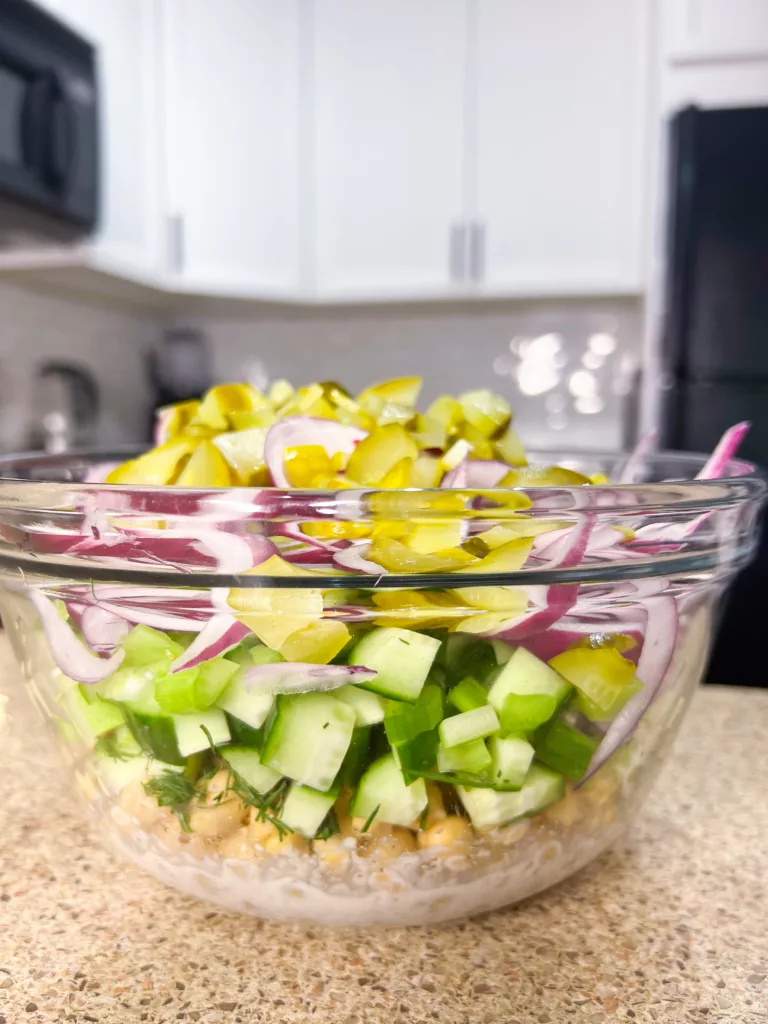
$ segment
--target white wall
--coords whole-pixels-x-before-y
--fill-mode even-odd
[[[642,328],[642,307],[639,300],[593,300],[553,302],[549,301],[441,306],[313,310],[255,318],[177,318],[177,323],[194,323],[205,331],[212,346],[215,374],[220,379],[272,379],[283,376],[298,384],[333,378],[353,392],[378,379],[413,374],[426,377],[423,399],[429,401],[440,393],[486,386],[506,394],[515,406],[518,425],[529,446],[621,447],[622,398],[614,389],[622,387],[628,369],[639,364]],[[593,335],[606,335],[615,340],[615,352],[603,357],[588,348]],[[600,411],[579,412],[569,386],[573,373],[583,371],[572,385],[580,392],[594,387],[596,395],[581,395],[580,408]],[[520,342],[542,339],[529,346],[521,368]],[[606,348],[604,337],[596,342],[597,349]]]
[[[35,365],[52,357],[86,365],[96,377],[101,390],[103,435],[106,442],[139,438],[145,434],[148,391],[144,368],[145,352],[155,344],[159,335],[159,325],[154,317],[103,306],[83,303],[2,283],[0,287],[0,450],[17,450],[25,446],[28,424],[23,417],[31,395],[30,385]]]

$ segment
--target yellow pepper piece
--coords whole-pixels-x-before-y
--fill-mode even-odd
[[[198,445],[176,482],[177,486],[186,487],[229,487],[233,482],[233,475],[228,463],[217,447],[211,441],[203,440]]]
[[[520,538],[508,542],[493,550],[470,567],[456,569],[460,572],[496,573],[517,571],[524,565],[530,554],[533,544],[533,538]]]
[[[351,635],[347,627],[339,620],[321,619],[290,634],[280,647],[280,652],[286,661],[319,664],[327,664],[342,650],[349,640]]]
[[[527,610],[528,600],[526,593],[521,588],[509,587],[481,586],[455,589],[451,592],[464,604],[486,611],[505,611],[509,616],[522,614]]]
[[[590,483],[589,478],[575,471],[559,466],[543,466],[528,465],[510,471],[499,483],[499,487],[559,486],[580,486]]]
[[[439,459],[432,456],[422,454],[415,461],[411,470],[411,486],[421,488],[437,488],[444,474],[443,468]]]
[[[222,432],[229,428],[229,415],[239,412],[251,412],[263,406],[264,398],[248,384],[222,384],[210,388],[205,394],[190,425],[198,425]]]
[[[409,377],[390,380],[376,384],[364,390],[358,397],[358,403],[364,407],[367,399],[373,397],[382,399],[386,402],[393,402],[400,405],[412,407],[416,404],[423,382],[422,378],[416,377]]]
[[[604,485],[610,483],[610,477],[604,473],[596,473],[589,477],[590,482],[594,485]]]
[[[291,486],[296,487],[313,487],[315,478],[320,475],[331,475],[335,472],[335,468],[325,449],[319,445],[307,445],[286,448],[284,458],[284,466],[286,475]]]
[[[494,394],[485,388],[466,392],[460,396],[458,400],[465,420],[484,438],[490,438],[501,432],[510,423],[512,412],[509,403],[502,397]]]
[[[410,486],[411,471],[414,463],[413,458],[403,458],[390,468],[377,485],[383,488],[403,489]]]
[[[569,524],[565,523],[539,520],[530,517],[521,517],[517,519],[508,521],[503,525],[498,525],[478,535],[477,539],[482,540],[490,550],[496,549],[510,541],[524,537],[533,537],[563,528]]]
[[[218,434],[212,442],[223,455],[229,464],[236,473],[241,483],[248,484],[253,476],[266,468],[264,456],[264,445],[268,429],[264,427],[252,427],[248,429]]]
[[[375,624],[403,628],[448,626],[458,616],[462,616],[465,610],[460,608],[450,592],[437,592],[406,590],[379,591],[373,595],[373,604],[382,612],[374,619]]]
[[[232,428],[235,431],[245,430],[253,428],[268,428],[274,424],[277,420],[277,414],[268,406],[263,408],[247,412],[232,412],[228,417]]]
[[[460,520],[446,522],[425,522],[417,523],[410,531],[404,540],[407,546],[417,553],[428,554],[457,547],[462,543],[462,526]]]
[[[107,476],[106,483],[113,483],[158,486],[173,483],[182,460],[193,452],[199,443],[195,438],[181,437],[167,442],[132,461],[117,467]]]
[[[392,467],[402,459],[415,459],[418,455],[418,447],[402,426],[393,424],[377,428],[358,444],[350,457],[347,467],[348,476],[362,485],[371,485],[382,479]]]
[[[193,400],[175,404],[158,410],[157,415],[164,416],[164,430],[166,441],[174,439],[184,433],[191,420],[195,417],[200,405],[199,401]]]
[[[398,540],[376,536],[366,557],[391,572],[441,572],[460,569],[478,562],[479,560],[464,550],[456,548],[428,554],[417,553]]]
[[[523,446],[514,430],[510,425],[502,436],[495,441],[495,447],[497,455],[503,460],[513,466],[527,466],[527,459]]]

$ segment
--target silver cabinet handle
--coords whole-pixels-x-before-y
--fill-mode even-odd
[[[167,220],[168,242],[168,257],[169,269],[175,273],[182,273],[184,266],[184,219],[182,214],[168,216]]]
[[[462,283],[466,277],[466,225],[462,223],[451,224],[449,235],[449,278],[452,283]]]
[[[470,226],[469,259],[469,279],[474,283],[479,283],[483,281],[485,274],[485,263],[486,229],[485,224],[481,222],[473,222]]]

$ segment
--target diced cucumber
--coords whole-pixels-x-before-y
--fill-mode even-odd
[[[533,740],[537,759],[573,781],[581,781],[600,742],[597,737],[591,737],[564,721],[562,717],[557,717],[554,721],[543,726],[537,732]]]
[[[250,663],[255,666],[278,663],[285,661],[284,657],[277,651],[263,645],[255,645],[249,649],[250,659]]]
[[[125,724],[125,715],[120,706],[96,696],[93,700],[87,700],[80,687],[76,685],[61,696],[62,708],[83,739],[90,741]]]
[[[418,734],[413,740],[391,747],[391,753],[401,770],[406,783],[411,782],[425,772],[431,772],[435,766],[439,744],[439,736],[437,728]]]
[[[123,667],[134,667],[161,662],[167,666],[184,652],[184,648],[173,640],[165,633],[139,623],[121,641],[120,645],[125,653]]]
[[[230,734],[224,712],[216,709],[172,716],[175,727],[178,749],[183,758],[192,754],[210,749],[209,739],[203,729],[207,729],[213,742],[216,746],[227,744],[230,740]]]
[[[154,699],[154,687],[156,682],[167,670],[167,662],[157,662],[137,667],[120,668],[99,686],[99,691],[104,698],[121,702],[142,700],[145,696],[149,695]]]
[[[161,676],[155,684],[154,697],[161,709],[169,713],[178,713],[195,710],[197,706],[196,701],[196,684],[199,674],[199,667],[191,667],[174,674]]]
[[[550,719],[556,712],[558,706],[555,697],[549,694],[523,694],[511,693],[506,696],[499,716],[503,733],[531,732]]]
[[[489,642],[481,639],[454,634],[447,640],[446,667],[451,681],[458,681],[468,676],[485,682],[498,665],[493,648]]]
[[[514,648],[502,640],[492,639],[491,643],[496,659],[497,665],[502,666],[508,662],[514,652]]]
[[[499,674],[489,689],[488,700],[499,714],[503,708],[506,697],[511,693],[520,694],[546,694],[552,696],[559,704],[567,697],[571,690],[570,684],[559,675],[555,670],[522,647],[518,647],[509,660],[501,669]]]
[[[264,739],[264,728],[255,729],[241,720],[226,712],[227,721],[233,743],[242,746],[262,748]]]
[[[243,683],[241,674],[237,673],[233,677],[224,691],[216,700],[216,706],[255,729],[259,729],[263,726],[274,704],[274,696],[269,694],[249,692]]]
[[[501,790],[516,791],[521,789],[533,760],[534,754],[534,747],[522,736],[511,735],[506,737],[492,737],[488,744],[492,762],[491,770],[488,774],[497,789]]]
[[[491,755],[483,739],[477,739],[451,747],[438,746],[437,755],[437,764],[439,772],[465,771],[477,774],[487,774],[485,770],[489,768],[492,762]]]
[[[537,764],[532,764],[521,790],[514,792],[508,792],[489,789],[457,787],[457,792],[475,827],[485,828],[503,825],[523,816],[535,814],[561,799],[565,792],[565,782],[563,776]]]
[[[350,652],[349,663],[365,666],[377,672],[377,676],[368,683],[360,684],[363,688],[395,700],[414,701],[419,696],[440,647],[440,640],[411,630],[393,627],[380,627],[364,635]]]
[[[355,710],[357,726],[373,725],[384,721],[386,705],[386,700],[377,694],[363,689],[353,684],[348,684],[333,691],[333,695],[351,706]]]
[[[447,702],[461,712],[466,712],[485,705],[489,702],[487,692],[473,677],[467,676],[448,693]]]
[[[443,720],[439,726],[440,739],[445,747],[452,747],[490,736],[499,731],[500,725],[495,709],[488,704]]]
[[[279,782],[282,776],[268,766],[261,762],[259,750],[253,748],[245,747],[228,746],[224,752],[225,761],[259,794],[265,794]]]
[[[442,720],[444,711],[442,690],[437,684],[427,683],[414,704],[397,701],[389,701],[385,714],[384,725],[387,738],[393,747],[409,742],[418,736],[437,727]]]
[[[126,759],[98,756],[93,759],[92,764],[100,784],[109,793],[116,794],[120,792],[128,785],[134,782],[140,781],[147,777],[167,771],[180,772],[184,769],[180,766],[168,764],[145,756],[139,756]]]
[[[196,707],[203,710],[209,708],[223,693],[238,670],[236,666],[222,657],[201,663],[199,674],[195,684],[195,691]]]
[[[366,771],[361,780],[350,808],[350,812],[353,817],[367,819],[375,813],[375,821],[408,827],[419,817],[427,805],[427,793],[424,779],[418,779],[407,786],[394,757],[390,754],[379,759]]]
[[[356,719],[355,712],[351,706],[328,694],[316,693],[306,693],[294,695],[278,695],[262,753],[262,760],[281,774],[303,784],[324,792],[329,790],[341,766],[351,741]]]
[[[290,828],[309,838],[314,837],[334,803],[338,794],[335,788],[327,793],[293,783],[290,788],[285,800],[279,819]]]
[[[358,726],[354,729],[351,741],[337,778],[338,783],[352,787],[356,786],[363,772],[371,760],[371,726]]]
[[[179,749],[173,716],[165,712],[151,698],[140,701],[124,703],[127,723],[134,737],[144,751],[151,756],[169,764],[184,765],[187,757],[181,753]]]

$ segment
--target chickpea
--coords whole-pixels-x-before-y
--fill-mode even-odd
[[[247,827],[248,842],[252,845],[257,844],[265,854],[286,853],[293,851],[304,852],[307,848],[307,843],[303,836],[296,833],[287,833],[283,838],[273,823],[268,820],[257,820],[255,812],[250,814],[251,820]]]
[[[422,819],[424,824],[424,828],[427,829],[446,818],[446,813],[442,793],[438,785],[432,782],[427,782],[426,785],[428,802],[425,817],[420,816],[409,826],[415,831],[422,829]]]
[[[466,856],[470,851],[473,841],[473,832],[469,823],[463,818],[457,815],[449,815],[418,834],[418,844],[421,849],[435,848],[441,857],[457,856]]]
[[[345,837],[341,834],[331,836],[325,840],[314,840],[313,849],[322,865],[335,873],[341,873],[350,861],[352,852],[345,844]]]
[[[189,815],[190,828],[193,833],[208,838],[221,838],[229,836],[239,829],[246,815],[246,808],[240,799],[229,791],[229,772],[222,768],[209,780],[202,803],[193,806]]]
[[[140,779],[130,783],[121,791],[118,802],[120,808],[131,818],[144,828],[150,829],[164,817],[164,809],[160,808],[155,797],[145,792],[143,783]]]
[[[254,843],[249,838],[247,827],[242,827],[229,836],[223,839],[219,845],[218,850],[220,855],[225,858],[248,859],[253,859],[255,854]]]
[[[372,859],[379,866],[396,859],[402,855],[415,851],[417,847],[416,839],[409,829],[398,826],[388,826],[382,823],[372,836],[370,842],[362,852],[362,856]]]
[[[205,849],[203,841],[198,837],[184,831],[178,818],[169,808],[161,808],[162,814],[160,819],[154,826],[152,831],[171,852],[178,853],[189,853],[198,857],[204,855]]]
[[[564,797],[545,811],[544,815],[547,821],[560,825],[567,828],[573,825],[583,817],[587,809],[585,802],[584,795],[575,792],[569,788]]]

